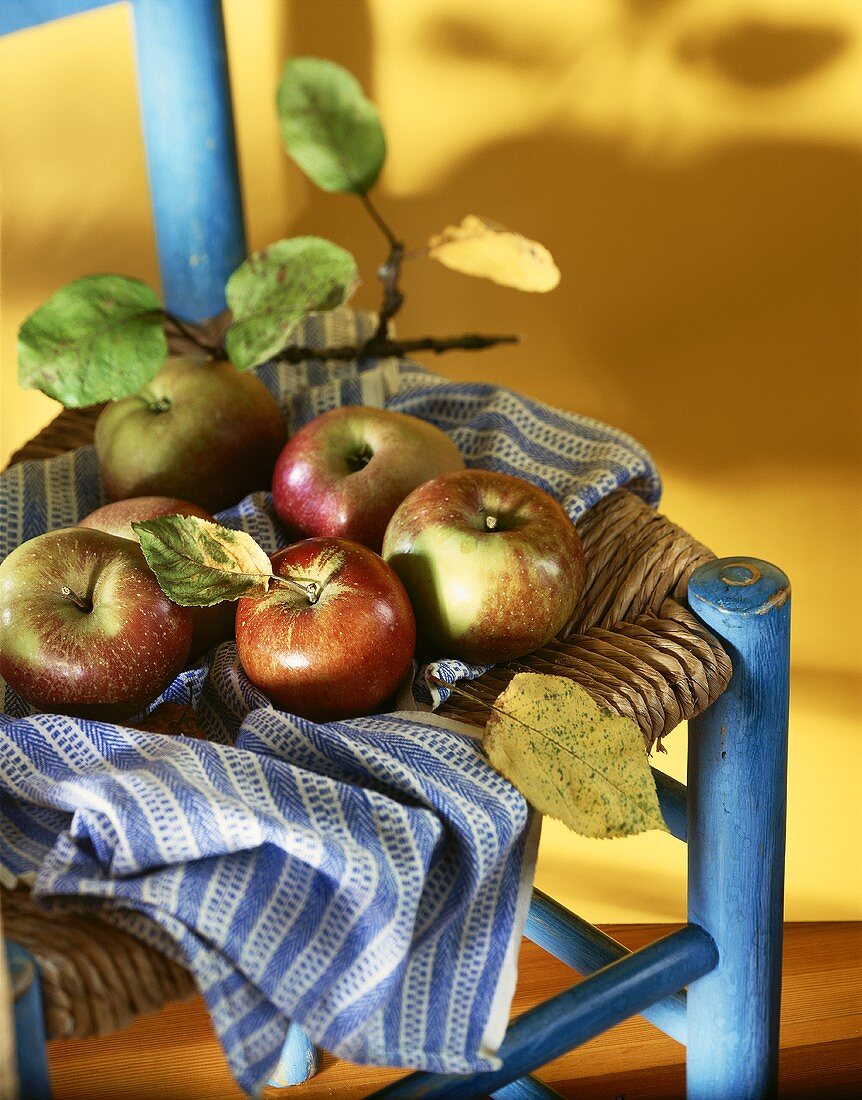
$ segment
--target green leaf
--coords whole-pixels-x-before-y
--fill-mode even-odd
[[[641,733],[635,723],[596,703],[582,687],[566,677],[519,672],[497,700],[485,727],[484,746],[491,763],[541,812],[556,818],[581,835],[602,838],[627,836],[653,829],[666,831]]]
[[[364,95],[360,85],[352,74],[332,62],[313,58],[296,58],[287,62],[277,91],[277,107],[284,144],[289,155],[314,183],[325,191],[363,194],[375,183],[384,162],[386,151],[385,138],[376,108]]]
[[[270,558],[247,533],[232,530],[198,517],[175,515],[132,523],[147,561],[164,593],[175,602],[184,606],[209,606],[225,600],[235,600],[245,596],[262,596],[267,593],[272,573]]]
[[[83,277],[64,286],[25,320],[18,333],[19,381],[24,388],[36,388],[69,407],[80,407],[133,395],[156,375],[168,355],[161,302],[153,289],[137,279],[115,275],[100,275]]]
[[[227,303],[233,314],[233,323],[227,334],[226,346],[230,360],[240,369],[247,369],[265,362],[286,346],[297,323],[310,312],[329,310],[341,305],[349,298],[359,281],[357,266],[351,254],[333,243],[317,237],[298,237],[277,242],[254,254],[231,275],[226,288]]]

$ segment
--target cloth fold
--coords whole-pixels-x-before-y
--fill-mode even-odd
[[[163,736],[115,725],[36,713],[4,684],[0,723],[0,874],[26,877],[44,905],[91,909],[187,965],[197,979],[237,1080],[250,1093],[267,1081],[292,1020],[324,1047],[351,1061],[466,1073],[494,1068],[513,990],[517,951],[533,874],[539,828],[524,799],[488,765],[472,732],[432,715],[394,713],[320,726],[275,710],[242,673],[233,643],[224,643],[177,677],[160,699],[190,705],[207,740]],[[258,373],[279,400],[292,430],[337,404],[369,403],[423,416],[452,435],[469,464],[514,473],[541,485],[561,502],[573,520],[604,495],[623,484],[656,502],[659,478],[644,448],[622,433],[489,385],[449,382],[405,360],[386,363],[266,365]],[[75,522],[104,501],[92,447],[49,460],[19,464],[0,476],[0,560],[25,539]],[[270,553],[285,543],[268,494],[261,490],[218,516],[221,522],[249,533]],[[311,348],[360,341],[372,332],[374,318],[344,310],[310,318],[295,338]],[[438,684],[481,671],[443,657],[432,666],[433,682],[420,672],[410,710],[440,701]]]

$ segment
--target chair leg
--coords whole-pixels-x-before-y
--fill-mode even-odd
[[[716,703],[689,725],[688,824],[688,918],[711,934],[719,950],[719,967],[688,987],[687,1093],[689,1100],[758,1100],[777,1095],[784,871],[789,670],[790,589],[786,576],[773,566],[754,558],[712,561],[695,572],[688,587],[691,609],[725,642],[735,670],[729,687]]]
[[[318,1065],[317,1052],[315,1046],[297,1024],[291,1024],[284,1044],[279,1062],[267,1084],[272,1087],[283,1088],[303,1083],[317,1072]]]
[[[14,999],[14,1022],[18,1069],[19,1093],[21,1100],[50,1100],[51,1093],[46,1052],[46,1038],[38,966],[32,955],[17,944],[7,940],[5,944]],[[2,961],[2,944],[0,944],[0,965]]]

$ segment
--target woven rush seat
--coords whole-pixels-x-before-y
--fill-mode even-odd
[[[564,638],[557,639],[528,656],[496,667],[452,694],[440,712],[473,725],[483,725],[497,696],[519,670],[552,673],[576,680],[598,701],[639,724],[647,749],[662,749],[662,739],[679,723],[699,715],[719,697],[731,678],[731,662],[717,639],[689,612],[685,604],[688,579],[697,567],[715,557],[711,551],[629,491],[617,490],[587,512],[578,524],[586,557],[586,588]],[[22,888],[1,891],[5,935],[31,951],[41,966],[47,1037],[84,1037],[116,1031],[138,1016],[195,991],[191,974],[159,952],[97,916],[44,911]],[[98,408],[65,411],[12,457],[11,462],[47,458],[91,442]],[[167,705],[146,728],[194,734]]]

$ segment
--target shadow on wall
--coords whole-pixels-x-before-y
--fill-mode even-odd
[[[685,4],[678,0],[628,0],[621,6],[622,20],[618,25],[643,42],[649,38],[648,29],[670,10],[697,15],[713,14],[703,27],[687,26],[685,19],[673,22],[681,31],[671,38],[673,54],[685,65],[712,69],[716,76],[746,89],[777,88],[810,77],[839,58],[852,41],[852,31],[828,20],[819,9],[813,22],[769,22],[756,4],[736,5],[724,4],[722,13],[716,4]],[[429,48],[476,63],[504,64],[514,70],[539,70],[550,76],[560,73],[559,58],[535,37],[531,40],[458,14],[439,18],[426,27]]]
[[[409,300],[398,325],[402,333],[506,329],[526,336],[517,351],[446,357],[444,371],[455,377],[485,377],[618,424],[649,443],[661,464],[680,465],[695,475],[716,465],[857,461],[861,331],[859,318],[862,143],[829,91],[851,56],[860,56],[862,28],[831,22],[828,9],[795,23],[768,21],[766,4],[638,2],[588,4],[594,23],[554,34],[545,5],[495,23],[492,6],[481,0],[467,14],[444,1],[412,7],[395,32],[387,28],[391,5],[371,5],[379,23],[371,37],[364,5],[357,5],[329,38],[318,5],[296,4],[289,42],[294,53],[326,53],[357,71],[382,108],[392,149],[380,201],[394,225],[421,236],[474,211],[521,230],[549,245],[564,275],[560,290],[547,297],[522,295],[418,263],[405,277]],[[370,273],[382,257],[381,244],[348,198],[316,195],[293,232],[319,232],[355,250],[367,280],[359,304],[375,306],[378,294]],[[515,101],[535,104],[529,117],[472,119],[470,91],[478,69]],[[470,139],[423,141],[422,134],[446,109],[460,110]],[[423,89],[390,126],[387,96],[395,88]],[[372,85],[364,59],[373,41],[378,49]],[[457,73],[464,73],[464,96],[451,105]],[[436,68],[447,73],[448,88],[434,85]]]

